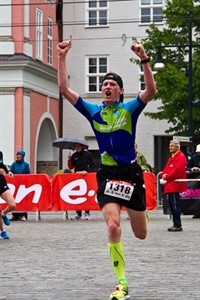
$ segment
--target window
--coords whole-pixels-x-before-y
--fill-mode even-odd
[[[89,26],[106,26],[107,24],[107,16],[108,6],[107,1],[99,0],[93,1],[89,0],[87,3],[87,12],[88,16],[87,17]]]
[[[42,28],[43,22],[43,12],[41,10],[37,9],[36,12],[36,58],[40,60],[42,60],[42,56],[43,42],[43,26]]]
[[[144,73],[142,69],[142,66],[139,70],[139,79],[140,77],[139,82],[139,92],[145,89],[146,87],[144,79]],[[155,71],[153,71],[154,76],[157,72]]]
[[[48,64],[52,65],[52,19],[50,18],[48,18],[48,47],[47,45],[48,51]]]
[[[163,6],[164,4],[164,0],[140,0],[140,17],[141,23],[149,23],[153,22],[158,23],[162,22],[162,16],[161,18]]]
[[[88,92],[100,92],[101,90],[101,83],[104,76],[107,72],[108,68],[108,58],[106,57],[88,57],[87,60],[88,60],[87,65],[88,73],[87,71],[88,85]]]

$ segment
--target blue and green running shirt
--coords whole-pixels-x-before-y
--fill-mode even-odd
[[[75,106],[76,109],[87,118],[90,123],[95,134],[100,151],[101,157],[101,163],[106,166],[118,166],[129,165],[134,162],[136,158],[134,148],[136,125],[138,117],[146,105],[146,104],[142,102],[138,95],[137,98],[135,98],[126,103],[116,102],[110,107],[105,106],[105,104],[98,105],[87,101],[80,97],[79,98]]]

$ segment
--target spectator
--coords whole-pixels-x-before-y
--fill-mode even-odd
[[[89,151],[85,150],[83,145],[79,143],[75,143],[74,146],[74,147],[75,152],[71,155],[69,152],[68,159],[68,165],[69,169],[74,169],[74,172],[77,173],[82,173],[80,174],[85,175],[89,172],[95,171],[94,170],[95,166],[91,155]],[[82,215],[82,211],[78,210],[76,211],[76,215],[71,219],[76,220],[77,220],[81,219]],[[85,219],[88,220],[89,220],[90,216],[90,211],[85,211]]]
[[[144,154],[139,151],[138,152],[138,147],[136,143],[134,145],[134,150],[135,148],[137,162],[140,166],[141,167],[143,172],[149,172],[151,171],[150,168],[149,164],[148,164],[146,159],[144,155]]]
[[[11,192],[10,191],[5,178],[3,174],[6,172],[11,179],[13,177],[13,173],[9,171],[8,170],[6,166],[4,165],[3,160],[3,154],[0,150],[0,195],[3,200],[7,203],[7,207],[2,211],[1,205],[0,208],[0,239],[9,239],[9,237],[7,233],[4,229],[3,227],[3,223],[8,226],[10,225],[10,221],[8,217],[7,218],[7,213],[8,213],[14,210],[16,207],[15,201],[13,196]]]
[[[16,160],[11,166],[11,167],[10,171],[14,174],[30,174],[30,168],[28,163],[24,161],[25,153],[23,150],[19,150],[16,155]],[[22,220],[20,221],[25,221],[28,219],[28,215],[27,212],[14,212],[16,213],[12,213],[12,217],[11,220],[13,221]]]
[[[168,160],[166,165],[161,174],[161,178],[160,183],[164,185],[164,192],[169,201],[169,204],[173,220],[173,226],[167,229],[172,232],[177,232],[182,231],[181,214],[180,192],[184,192],[186,189],[186,182],[179,182],[175,179],[186,179],[186,158],[180,149],[180,145],[179,141],[175,140],[171,140],[169,144],[169,150],[172,156]]]
[[[199,175],[200,171],[200,145],[199,143],[196,147],[196,151],[188,162],[187,169],[187,170],[191,172],[192,175],[193,173],[193,176],[191,177],[195,178]]]
[[[196,152],[191,158],[188,162],[187,169],[189,173],[188,172],[188,177],[191,178],[200,178],[200,144],[198,144],[196,148]],[[200,188],[200,183],[198,182],[192,183],[192,188]],[[200,218],[200,213],[196,213],[198,214],[193,215],[193,218]]]

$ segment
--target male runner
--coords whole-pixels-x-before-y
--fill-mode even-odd
[[[69,88],[66,61],[67,54],[72,44],[71,40],[62,42],[57,45],[58,57],[58,78],[59,90],[76,109],[88,119],[95,134],[99,147],[101,155],[101,166],[97,174],[98,189],[97,194],[98,202],[102,210],[103,216],[107,224],[108,247],[118,282],[116,289],[110,296],[111,300],[129,299],[127,281],[125,275],[124,251],[121,241],[120,214],[122,205],[126,207],[133,232],[136,237],[141,239],[145,239],[147,234],[144,193],[142,170],[136,162],[136,156],[134,148],[136,125],[138,117],[148,102],[155,93],[156,87],[147,55],[142,45],[133,43],[131,47],[132,51],[140,58],[144,73],[144,77],[146,88],[135,98],[126,103],[123,103],[123,96],[124,92],[122,80],[120,76],[114,73],[109,73],[105,75],[102,84],[102,89],[103,103],[100,105],[86,101],[80,97],[78,93]]]

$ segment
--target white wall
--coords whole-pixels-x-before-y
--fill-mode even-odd
[[[0,92],[0,149],[3,153],[4,157],[4,163],[8,165],[9,165],[13,162],[14,144],[14,106],[15,108],[14,101],[14,93],[10,92],[5,95]]]
[[[138,67],[130,62],[130,57],[137,57],[130,49],[132,42],[132,37],[137,37],[139,40],[146,35],[145,31],[147,27],[139,24],[139,1],[119,1],[109,2],[109,18],[113,24],[104,28],[87,28],[84,26],[85,18],[85,5],[83,2],[75,1],[70,4],[64,4],[64,24],[83,24],[81,25],[64,25],[64,40],[69,38],[71,34],[73,44],[67,58],[68,68],[70,79],[70,87],[76,90],[79,94],[85,98],[95,102],[101,103],[101,94],[99,93],[89,95],[85,93],[85,55],[109,55],[109,70],[120,74],[124,81],[125,95],[125,101],[137,95],[139,91],[139,78]],[[137,128],[136,139],[140,151],[144,153],[147,158],[149,163],[154,167],[154,135],[164,135],[165,131],[168,127],[167,123],[162,121],[156,121],[144,116],[143,112],[139,119]],[[68,136],[85,137],[93,135],[91,128],[87,120],[65,101],[64,110],[64,136]],[[151,102],[146,106],[145,111],[157,111],[158,102]],[[95,142],[90,142],[90,149],[98,149]],[[127,38],[122,40],[122,36]]]

